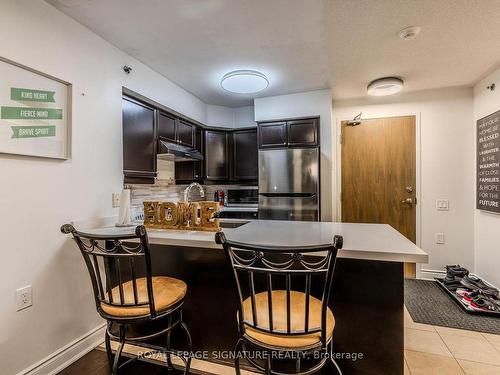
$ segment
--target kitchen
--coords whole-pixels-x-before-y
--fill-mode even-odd
[[[333,284],[336,327],[335,350],[343,354],[361,353],[361,359],[334,362],[344,374],[369,370],[382,373],[401,373],[403,369],[403,263],[427,263],[427,254],[388,225],[320,222],[320,118],[316,116],[259,122],[256,127],[233,130],[207,127],[124,88],[123,107],[123,171],[125,188],[119,201],[118,229],[112,227],[115,218],[104,218],[96,222],[73,222],[71,228],[62,231],[82,238],[120,238],[132,235],[137,225],[144,224],[148,230],[147,238],[151,248],[152,274],[167,275],[186,282],[191,290],[183,303],[183,318],[190,332],[193,353],[210,352],[209,360],[217,360],[221,352],[231,352],[238,338],[232,317],[238,308],[232,297],[234,290],[225,286],[232,277],[224,252],[212,250],[220,249],[223,242],[214,235],[219,229],[227,239],[261,248],[319,249],[332,243],[334,234],[340,237]],[[379,337],[381,326],[392,344],[374,348],[371,343]],[[212,308],[196,310],[196,306],[209,306],[216,298],[227,302],[218,306],[216,316]],[[382,292],[367,296],[366,291],[375,279]],[[352,337],[365,336],[365,345]],[[323,361],[316,370],[328,364]],[[221,362],[232,365],[232,360]]]
[[[7,264],[3,283],[1,360],[5,374],[159,373],[167,367],[175,373],[291,373],[400,374],[434,373],[437,368],[463,374],[498,370],[500,363],[494,285],[498,285],[496,181],[476,178],[480,169],[494,175],[496,166],[482,161],[480,151],[495,154],[496,144],[483,143],[475,128],[492,132],[498,105],[497,33],[486,20],[499,16],[495,0],[485,0],[479,8],[466,1],[402,2],[288,1],[175,1],[7,0],[0,5],[0,33],[7,35],[0,58],[0,161],[4,183],[0,199],[6,213],[3,227]]]

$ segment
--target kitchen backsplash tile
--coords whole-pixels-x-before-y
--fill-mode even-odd
[[[125,187],[131,190],[131,207],[137,209],[142,207],[145,200],[153,200],[177,202],[183,200],[183,191],[189,185],[175,185],[169,184],[159,181],[158,181],[153,185],[126,184]],[[238,188],[242,185],[203,185],[205,192],[205,196],[203,200],[213,200],[215,191],[220,190],[224,190],[225,192],[229,189]],[[197,189],[192,189],[191,191],[190,200],[195,201],[202,200]]]

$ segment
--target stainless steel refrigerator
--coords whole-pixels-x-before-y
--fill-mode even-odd
[[[319,148],[290,148],[287,149],[259,150],[259,202],[258,213],[259,219],[311,221],[319,221],[320,215],[319,159]]]

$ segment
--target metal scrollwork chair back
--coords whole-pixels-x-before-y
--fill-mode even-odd
[[[329,307],[333,276],[338,249],[342,249],[343,237],[335,235],[330,245],[310,248],[266,247],[249,244],[233,243],[225,238],[224,232],[216,233],[216,242],[223,245],[228,260],[233,270],[238,300],[238,326],[240,339],[236,347],[236,351],[248,344],[271,351],[327,351],[332,342],[334,322],[333,314]],[[300,370],[300,360],[297,364],[294,374],[309,374],[319,370],[327,362],[325,357],[304,372]],[[267,374],[274,374],[270,359],[262,365],[247,357],[250,363]],[[237,355],[235,366],[239,375],[239,359]]]
[[[91,234],[76,230],[71,224],[64,224],[61,228],[62,233],[72,235],[83,257],[89,273],[93,289],[97,311],[107,322],[105,341],[109,364],[114,375],[125,365],[140,358],[135,356],[119,366],[119,360],[125,343],[139,344],[150,349],[150,353],[166,353],[167,368],[174,368],[171,359],[172,352],[184,362],[184,373],[189,374],[191,358],[170,350],[170,336],[173,329],[179,326],[184,331],[189,352],[192,347],[191,336],[182,316],[182,308],[188,286],[181,280],[165,276],[153,276],[150,251],[146,228],[141,225],[136,227],[134,232],[119,235]],[[132,329],[128,330],[133,324],[163,319],[167,324],[157,324],[154,329],[142,334]],[[160,346],[148,343],[148,341],[161,335],[166,335],[166,346]],[[120,344],[114,357],[111,348],[110,339],[118,340]]]
[[[86,234],[78,231],[70,224],[66,224],[61,227],[61,231],[67,234],[71,233],[80,250],[86,264],[90,277],[94,293],[97,310],[104,318],[110,318],[110,314],[103,310],[103,306],[112,307],[129,307],[148,308],[150,317],[154,318],[156,315],[152,279],[150,250],[145,227],[141,226],[136,227],[135,232],[129,235],[113,236],[105,235],[99,236]],[[138,282],[139,278],[144,278],[147,290],[146,298],[139,298],[139,287]],[[125,293],[124,288],[126,280],[131,288],[132,293]],[[124,317],[124,320],[133,320],[135,317],[130,318]],[[134,298],[126,298],[129,294]],[[131,244],[130,241],[138,241]],[[103,240],[106,245],[102,245]],[[113,288],[117,286],[118,290]]]

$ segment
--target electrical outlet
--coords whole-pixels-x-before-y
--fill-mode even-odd
[[[449,209],[449,200],[445,199],[440,199],[436,200],[436,209],[439,211],[448,211]]]
[[[121,194],[119,193],[112,193],[112,207],[119,207],[120,205],[120,198]]]
[[[15,311],[19,311],[29,307],[32,306],[32,286],[30,285],[16,290],[16,304],[17,310]]]
[[[445,242],[444,233],[435,233],[435,240],[436,244],[444,244]]]

